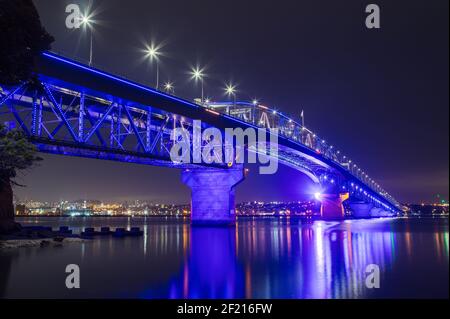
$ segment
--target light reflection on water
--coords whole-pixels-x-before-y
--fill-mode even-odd
[[[58,248],[26,248],[0,252],[0,295],[9,298],[39,297],[44,298],[387,298],[448,297],[449,250],[448,245],[448,219],[386,219],[304,223],[298,220],[272,218],[264,219],[240,219],[236,228],[191,227],[186,219],[124,218],[43,219],[22,219],[23,224],[39,224],[53,226],[68,225],[78,233],[83,227],[98,227],[108,225],[114,227],[140,226],[144,231],[144,237],[123,239],[103,238],[80,244],[73,244]],[[65,266],[70,263],[81,265],[81,290],[69,290],[65,288]],[[369,289],[365,288],[366,268],[370,264],[377,264],[381,270],[381,289]]]

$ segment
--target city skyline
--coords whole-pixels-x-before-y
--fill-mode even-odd
[[[190,215],[190,203],[180,204],[164,203],[146,200],[116,201],[110,202],[93,199],[79,199],[75,200],[62,200],[54,202],[30,200],[16,201],[16,216],[78,216],[82,215],[91,216],[128,216],[167,215]],[[296,216],[320,215],[320,202],[315,199],[310,200],[288,202],[272,201],[267,202],[261,201],[253,201],[236,203],[236,215],[249,215],[249,216],[261,214],[287,215]],[[398,216],[408,216],[412,214],[422,213],[422,209],[427,214],[448,214],[449,203],[445,200],[439,200],[432,203],[423,203],[417,204],[411,203],[402,205],[401,210]],[[351,210],[346,209],[348,216],[351,216]]]
[[[207,66],[209,79],[206,83],[206,95],[225,100],[222,85],[231,79],[239,85],[238,98],[249,100],[255,97],[286,112],[300,116],[301,109],[305,111],[307,125],[326,137],[366,168],[367,172],[402,202],[432,201],[437,193],[448,199],[448,97],[443,86],[448,83],[447,65],[438,64],[436,56],[448,55],[447,28],[439,26],[440,19],[422,21],[422,8],[413,6],[406,17],[395,4],[383,3],[385,14],[382,29],[372,33],[366,31],[356,13],[360,5],[341,7],[337,4],[318,5],[304,4],[301,12],[289,13],[289,1],[285,7],[277,7],[272,14],[286,17],[286,25],[274,25],[267,19],[261,24],[259,14],[268,15],[264,4],[249,16],[250,7],[238,4],[234,14],[248,22],[249,27],[237,32],[234,25],[214,24],[207,3],[189,17],[192,29],[199,31],[185,34],[181,31],[185,18],[174,21],[166,12],[170,9],[161,2],[152,3],[152,10],[146,10],[146,4],[137,3],[119,11],[113,2],[95,2],[100,23],[96,26],[93,64],[101,60],[107,71],[130,75],[148,85],[154,85],[154,68],[142,61],[139,50],[142,41],[149,41],[153,36],[166,45],[162,48],[166,55],[161,60],[161,79],[174,81],[177,95],[191,99],[198,97],[200,88],[191,83],[183,72],[198,62]],[[29,197],[56,199],[63,197],[127,198],[131,194],[163,200],[189,202],[189,189],[182,185],[178,171],[147,166],[127,166],[127,176],[119,176],[117,170],[125,169],[124,164],[49,156],[45,155],[40,166],[19,180],[29,187],[17,190],[18,198]],[[283,167],[276,177],[256,177],[256,169],[239,187],[238,200],[281,200],[306,199],[308,195],[306,190],[311,183],[301,173]],[[64,3],[56,4],[40,0],[37,4],[43,24],[55,36],[54,51],[73,52],[80,57],[87,57],[86,36],[79,31],[73,32],[64,28]],[[220,22],[224,22],[230,8],[223,8],[213,16]],[[441,8],[449,5],[442,2],[426,9],[440,14]],[[416,39],[406,36],[403,24],[413,28]],[[412,87],[421,92],[420,99],[408,95]],[[119,37],[120,49],[111,42],[111,36]],[[167,21],[160,21],[155,12],[164,13]],[[286,176],[296,175],[296,182],[286,182]],[[263,179],[267,186],[262,190],[255,188]],[[320,25],[311,18],[321,13]],[[432,73],[437,85],[426,80]],[[346,52],[358,52],[358,58],[353,58]],[[272,44],[268,35],[276,36],[277,42]],[[400,84],[395,87],[388,85],[393,79]],[[112,61],[131,61],[120,66]],[[123,22],[122,27],[112,26],[118,20]],[[305,32],[301,25],[314,25]],[[195,18],[201,16],[207,21],[197,22]],[[234,35],[233,41],[226,41],[230,33]],[[324,41],[317,46],[317,36]],[[203,24],[209,24],[208,30],[202,28]],[[84,185],[87,178],[91,186]],[[426,58],[427,63],[418,63]]]

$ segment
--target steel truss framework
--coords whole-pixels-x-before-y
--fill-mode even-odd
[[[0,115],[3,123],[10,129],[20,129],[43,152],[75,156],[95,158],[154,165],[182,168],[198,167],[198,165],[175,163],[170,160],[170,150],[173,144],[171,137],[173,127],[180,126],[188,129],[192,127],[192,123],[184,118],[167,112],[149,107],[133,107],[126,103],[118,103],[94,96],[41,82],[41,87],[33,88],[28,84],[21,85],[6,92],[2,90],[0,102]],[[225,165],[211,165],[219,168]]]

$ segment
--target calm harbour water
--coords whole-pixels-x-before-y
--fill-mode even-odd
[[[23,225],[70,226],[77,234],[82,228],[103,226],[120,227],[140,226],[145,232],[144,237],[119,239],[111,237],[101,238],[84,243],[68,244],[62,247],[25,248],[0,251],[0,296],[6,298],[240,298],[449,298],[449,231],[447,218],[349,220],[341,222],[318,221],[307,223],[298,220],[273,218],[259,219],[240,219],[236,228],[217,228],[191,227],[187,219],[124,218],[28,218],[19,220]],[[81,289],[68,290],[65,286],[65,267],[69,264],[79,264],[81,272]],[[381,272],[381,288],[369,289],[365,287],[366,267],[369,263],[379,265]]]

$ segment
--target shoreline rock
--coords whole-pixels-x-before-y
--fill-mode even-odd
[[[5,239],[0,240],[0,250],[7,249],[25,248],[32,247],[59,247],[63,246],[67,244],[80,243],[88,242],[89,240],[78,238],[69,237],[67,238],[63,238],[63,240],[55,240],[55,238],[50,238],[28,239],[25,238],[21,239],[9,239],[5,240]]]

